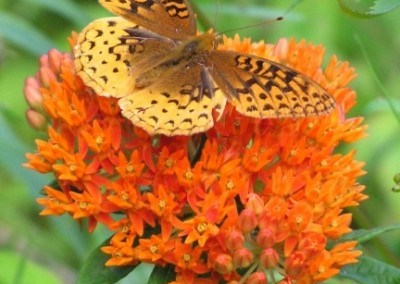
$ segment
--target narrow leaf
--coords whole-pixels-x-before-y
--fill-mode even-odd
[[[72,1],[68,0],[56,0],[58,1],[50,0],[26,0],[33,3],[35,5],[39,5],[60,15],[71,21],[73,23],[78,26],[83,26],[87,24],[91,20],[86,13],[84,13],[81,7]]]
[[[339,276],[345,278],[351,279],[363,284],[389,284],[400,283],[400,269],[370,257],[360,256],[358,264],[348,265],[342,268]]]
[[[2,12],[0,12],[0,36],[9,41],[15,44],[36,56],[38,56],[46,52],[56,45],[46,36],[27,22],[22,18],[19,18],[13,15]]]
[[[100,248],[109,244],[110,238],[105,241],[91,253],[85,261],[83,266],[80,272],[78,277],[77,284],[107,284],[114,283],[119,280],[123,278],[133,270],[137,267],[137,265],[133,266],[107,267],[106,268],[105,263],[109,258],[109,256],[103,253]]]
[[[396,230],[400,230],[400,222],[399,224],[395,224],[391,225],[378,227],[371,229],[365,229],[355,230],[352,232],[346,235],[342,238],[340,239],[341,243],[343,241],[356,240],[360,243],[367,241],[383,233],[392,231]]]
[[[161,284],[168,283],[175,280],[176,276],[173,265],[168,265],[164,267],[159,266],[155,266],[153,270],[147,283],[150,284]]]
[[[28,169],[22,168],[22,164],[26,162],[25,153],[31,150],[23,144],[19,137],[17,137],[12,127],[10,122],[7,121],[2,112],[0,112],[0,127],[1,131],[0,140],[0,164],[2,168],[7,169],[8,173],[12,176],[17,178],[25,183],[31,190],[30,192],[36,192],[40,188],[48,181],[47,177],[43,175],[39,175]],[[1,23],[0,28],[1,30]]]
[[[383,233],[384,233],[396,230],[400,230],[400,224],[393,224],[395,225],[391,225],[379,227],[371,229],[365,229],[355,230],[348,234],[347,234],[339,239],[334,241],[330,241],[328,245],[328,249],[333,247],[337,244],[342,242],[355,240],[361,243],[365,242]]]

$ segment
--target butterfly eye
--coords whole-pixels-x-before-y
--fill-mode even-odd
[[[199,45],[198,41],[193,41],[189,42],[189,43],[185,45],[184,50],[189,53],[195,54],[198,49],[198,43]]]

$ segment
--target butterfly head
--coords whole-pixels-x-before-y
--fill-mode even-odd
[[[198,53],[199,51],[204,52],[210,52],[216,49],[218,45],[218,38],[213,34],[208,33],[204,33],[191,38],[187,43],[185,49],[186,47],[186,50],[194,53]]]

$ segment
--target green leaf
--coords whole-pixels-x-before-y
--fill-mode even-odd
[[[352,232],[346,235],[342,238],[340,239],[341,241],[356,240],[360,243],[367,241],[383,233],[388,232],[395,230],[400,230],[400,222],[399,224],[395,224],[391,225],[378,227],[371,229],[365,229],[355,230]]]
[[[363,284],[389,284],[400,283],[400,269],[370,257],[361,256],[358,263],[356,264],[344,266],[341,270],[339,276],[345,278],[351,279]]]
[[[396,230],[400,230],[400,224],[393,224],[395,225],[390,225],[386,226],[378,227],[371,229],[365,229],[355,230],[348,234],[347,234],[339,239],[334,241],[330,241],[328,245],[328,249],[333,247],[337,244],[342,242],[355,240],[359,242],[360,243],[362,243],[371,239],[383,233],[384,233]]]
[[[110,238],[105,241],[91,253],[85,261],[83,266],[78,276],[77,284],[105,284],[114,283],[119,280],[123,278],[133,270],[138,266],[122,266],[106,267],[105,262],[109,259],[109,255],[104,254],[100,249],[100,248],[109,244]]]
[[[176,276],[173,265],[168,265],[164,267],[159,266],[155,266],[153,270],[147,283],[150,284],[159,284],[168,283],[175,280]]]
[[[9,41],[17,45],[36,56],[38,56],[46,52],[55,46],[53,42],[41,32],[28,23],[23,18],[19,18],[13,15],[2,12],[0,12],[0,36]]]
[[[367,53],[366,48],[365,50],[365,45],[358,36],[356,36],[356,40],[368,65],[373,78],[376,82],[377,85],[381,91],[381,92],[383,96],[390,108],[395,117],[399,123],[400,125],[400,111],[397,110],[400,109],[396,106],[394,101],[388,93],[380,78],[378,76],[373,65],[370,57]]]
[[[41,188],[47,182],[47,178],[43,175],[39,175],[28,169],[22,168],[22,164],[26,162],[26,157],[25,159],[24,154],[30,150],[26,147],[16,135],[11,125],[7,122],[2,109],[0,109],[0,127],[1,131],[0,140],[0,165],[4,166],[3,168],[7,170],[10,175],[15,177],[20,180],[25,182],[28,187],[34,192]],[[0,27],[1,30],[1,24]]]
[[[84,13],[81,7],[72,1],[68,0],[56,0],[58,1],[50,0],[25,0],[31,2],[35,5],[40,5],[45,8],[54,12],[68,19],[76,25],[79,26],[83,26],[87,24],[91,20],[86,13]]]
[[[372,15],[381,15],[390,12],[400,6],[400,1],[398,0],[377,0],[379,1],[375,1],[374,5],[371,8],[369,13]]]
[[[400,0],[379,0],[373,1],[347,0],[338,0],[339,5],[344,12],[350,15],[355,17],[366,18],[376,17],[392,11],[397,8],[400,4]]]

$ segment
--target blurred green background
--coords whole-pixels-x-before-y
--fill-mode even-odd
[[[79,31],[93,19],[109,15],[95,0],[14,0],[0,0],[0,283],[73,283],[86,255],[109,236],[109,232],[101,229],[89,235],[67,216],[59,217],[38,217],[40,209],[34,200],[40,196],[41,187],[51,181],[51,176],[43,176],[22,168],[21,164],[25,162],[24,153],[34,151],[34,140],[43,135],[30,129],[25,121],[26,104],[23,95],[24,80],[38,71],[38,57],[52,47],[65,51],[70,51],[66,40],[72,30]],[[354,228],[368,228],[400,222],[400,193],[392,193],[393,177],[400,169],[400,126],[395,114],[391,110],[368,63],[370,59],[380,81],[396,108],[400,112],[400,9],[376,18],[362,19],[350,17],[341,11],[336,1],[220,0],[218,6],[215,0],[193,1],[202,23],[216,24],[217,31],[229,30],[284,16],[284,20],[238,31],[242,37],[251,37],[255,41],[262,39],[273,44],[281,37],[293,37],[298,40],[302,39],[325,46],[327,50],[326,60],[334,53],[342,60],[350,62],[357,70],[358,78],[351,84],[358,94],[358,103],[350,115],[365,117],[365,123],[369,125],[367,138],[355,145],[342,145],[340,151],[357,148],[357,158],[366,162],[367,175],[359,180],[368,187],[365,192],[371,197],[358,208],[354,209]],[[400,267],[400,239],[397,233],[388,233],[367,243],[366,254]],[[119,283],[127,283],[139,275],[135,274]],[[149,268],[144,268],[137,273],[144,275]],[[365,49],[368,60],[361,50]]]

